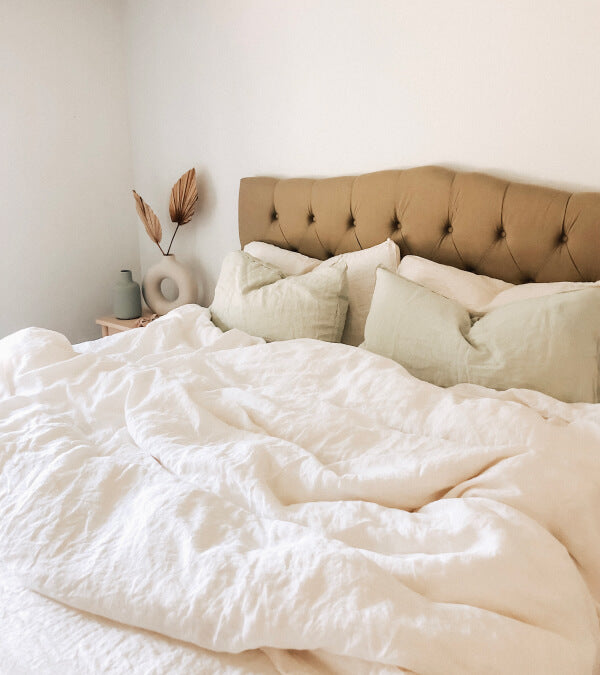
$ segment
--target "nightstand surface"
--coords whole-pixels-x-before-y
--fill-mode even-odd
[[[143,310],[142,317],[126,320],[122,319],[118,319],[113,316],[105,316],[96,319],[96,324],[102,327],[102,337],[104,337],[136,328],[140,318],[149,317],[153,314],[148,310]]]

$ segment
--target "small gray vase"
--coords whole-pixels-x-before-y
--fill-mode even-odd
[[[132,280],[132,274],[131,270],[121,270],[119,281],[113,286],[113,312],[116,318],[121,319],[130,319],[139,318],[142,313],[140,287],[137,283]]]

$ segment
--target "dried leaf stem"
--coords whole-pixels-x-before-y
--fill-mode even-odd
[[[166,254],[162,253],[165,255],[169,255],[170,253],[171,247],[176,234],[180,226],[180,224],[178,223],[174,232],[171,240],[167,249],[167,250]]]

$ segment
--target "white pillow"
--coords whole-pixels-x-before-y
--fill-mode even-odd
[[[564,282],[513,284],[497,279],[465,271],[416,256],[409,255],[402,258],[397,270],[399,275],[423,286],[445,297],[456,301],[473,314],[484,314],[495,308],[517,301],[580,289],[585,287],[600,285],[600,282]]]
[[[261,261],[242,251],[235,251],[225,256],[215,291],[214,299],[210,309],[213,322],[224,331],[235,328],[268,341],[301,338],[310,338],[339,343],[343,331],[348,303],[346,289],[346,264],[342,261],[327,267],[321,266],[303,275],[286,276],[280,269]]]
[[[287,275],[300,275],[312,270],[337,264],[338,261],[344,261],[347,267],[348,299],[348,309],[345,327],[341,341],[346,344],[357,346],[363,342],[365,324],[374,291],[377,267],[380,266],[391,271],[396,270],[400,257],[400,249],[390,238],[381,244],[359,251],[341,254],[323,261],[261,242],[252,242],[243,247],[245,252],[280,269]]]
[[[243,250],[250,255],[264,262],[279,268],[286,276],[303,274],[310,271],[319,265],[322,261],[263,242],[257,241],[247,243]]]

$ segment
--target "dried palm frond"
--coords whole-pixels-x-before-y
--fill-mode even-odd
[[[149,205],[145,203],[138,193],[133,189],[133,193],[136,203],[136,210],[149,236],[159,247],[162,251],[160,244],[162,237],[162,230],[161,225],[157,217]]]
[[[195,204],[198,199],[196,183],[196,173],[194,167],[180,177],[173,187],[171,193],[169,210],[171,221],[179,226],[187,223],[192,219],[195,209]]]

